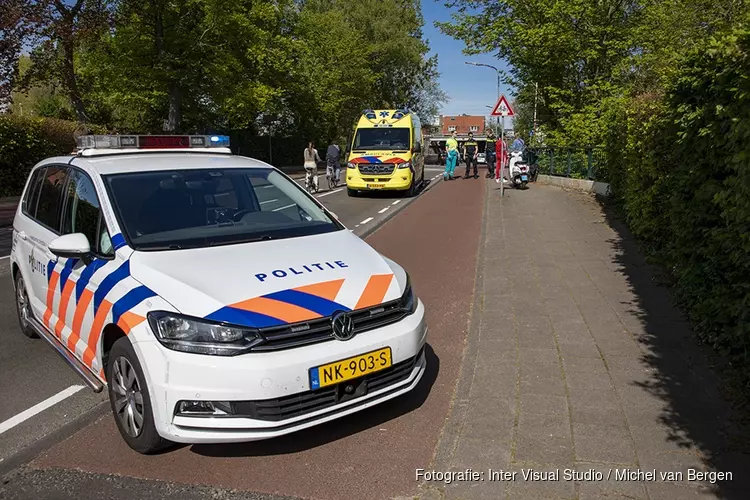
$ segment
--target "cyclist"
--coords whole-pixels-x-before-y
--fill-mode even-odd
[[[478,166],[477,162],[478,150],[478,145],[473,137],[473,133],[469,131],[467,140],[464,144],[463,158],[466,164],[464,179],[470,178],[470,171],[473,163],[473,174],[474,178],[478,178]]]
[[[340,166],[340,162],[341,150],[339,146],[333,141],[329,141],[329,145],[327,149],[326,157],[327,165],[327,175],[332,175],[334,180],[336,185],[339,181],[341,167]]]
[[[318,191],[318,175],[317,162],[321,162],[318,152],[314,147],[314,143],[310,141],[307,148],[303,151],[304,161],[304,166],[306,173],[306,186],[310,186],[310,179],[312,178],[315,191]]]

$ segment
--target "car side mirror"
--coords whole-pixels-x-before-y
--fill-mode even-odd
[[[416,153],[421,152],[421,144],[418,142],[417,142],[412,149],[412,152]]]
[[[91,254],[90,244],[86,235],[82,233],[74,233],[61,236],[53,240],[48,246],[50,252],[59,257],[80,259],[87,263]]]

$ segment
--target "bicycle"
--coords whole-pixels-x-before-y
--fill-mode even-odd
[[[305,188],[310,194],[314,194],[318,192],[318,188],[315,185],[314,179],[315,175],[313,174],[312,170],[307,170],[305,178]]]
[[[329,190],[333,190],[337,187],[339,182],[338,178],[335,174],[334,165],[327,165],[326,173],[326,177],[328,184]]]

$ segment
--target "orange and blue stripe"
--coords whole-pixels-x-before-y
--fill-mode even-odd
[[[344,282],[344,278],[291,289],[284,290],[249,299],[226,306],[208,315],[205,319],[255,328],[269,327],[317,319],[330,316],[339,311],[352,311],[349,307],[334,300]],[[393,278],[393,274],[371,275],[360,296],[354,309],[360,309],[377,305],[383,302]]]

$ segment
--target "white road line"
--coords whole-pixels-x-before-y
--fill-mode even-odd
[[[402,201],[400,200],[395,200],[392,204],[392,205],[396,205]]]
[[[0,257],[0,261],[1,260],[9,259],[10,257],[10,255],[8,255],[6,256]]]
[[[323,198],[321,197],[327,196],[331,194],[334,194],[343,190],[345,188],[338,188],[340,189],[333,190],[317,196],[317,198]]]
[[[14,416],[0,424],[0,435],[25,421],[80,391],[86,387],[82,385],[73,385],[49,398]]]
[[[293,207],[296,204],[291,204],[289,205],[275,209],[271,210],[274,211],[278,211]]]
[[[384,208],[379,211],[378,213],[381,214],[388,210],[390,207],[389,208],[388,206]]]
[[[364,220],[359,224],[363,225],[366,224],[374,219],[372,218],[374,217],[370,217]]]
[[[277,199],[271,199],[273,200],[269,200],[262,202],[260,202],[261,206],[263,204],[269,203],[276,202],[279,200]]]

